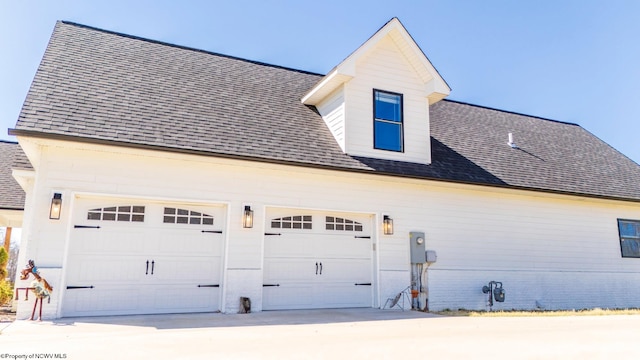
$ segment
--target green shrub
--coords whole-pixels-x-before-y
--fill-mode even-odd
[[[9,303],[13,296],[13,290],[11,284],[6,281],[7,271],[6,267],[8,262],[9,255],[4,247],[0,247],[0,305],[3,305]]]
[[[12,287],[10,283],[3,280],[0,280],[0,306],[3,305],[7,304],[12,300],[13,296],[13,291]]]
[[[0,281],[4,281],[7,276],[7,269],[6,269],[8,262],[9,256],[8,252],[3,248],[5,247],[0,247]]]

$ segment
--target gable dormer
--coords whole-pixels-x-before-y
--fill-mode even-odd
[[[436,103],[448,95],[451,90],[397,18],[393,18],[356,50],[319,81],[301,100],[304,104],[316,107],[343,151],[350,155],[429,164],[431,159],[429,120],[429,105]]]

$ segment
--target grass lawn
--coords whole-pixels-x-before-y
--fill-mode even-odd
[[[592,309],[570,310],[560,310],[556,311],[540,310],[522,311],[518,310],[498,311],[474,311],[462,309],[454,310],[448,310],[448,309],[434,313],[439,315],[452,316],[486,317],[542,317],[565,316],[597,316],[620,315],[640,315],[640,309],[607,309],[596,308]]]

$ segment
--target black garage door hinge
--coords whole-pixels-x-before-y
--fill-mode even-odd
[[[265,235],[270,236],[280,236],[283,234],[279,233],[265,233]]]
[[[66,289],[92,289],[95,287],[92,285],[90,286],[67,286]]]
[[[90,228],[95,229],[99,229],[100,227],[101,226],[96,226],[80,225],[74,225],[74,228],[81,228],[88,229]]]
[[[263,287],[278,287],[281,285],[279,284],[263,284]]]
[[[222,230],[203,230],[200,232],[205,233],[214,233],[221,234],[223,233]]]
[[[358,286],[370,286],[373,284],[369,283],[356,283],[353,285]]]
[[[207,285],[197,285],[198,288],[217,288],[221,286],[218,284],[209,284]]]
[[[370,239],[371,239],[371,236],[355,236],[355,238]]]

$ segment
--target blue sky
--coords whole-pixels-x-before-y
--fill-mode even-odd
[[[108,1],[40,0],[22,1],[0,0],[0,139],[16,140],[7,135],[7,129],[13,127],[56,20],[67,20],[109,30],[317,73],[325,73],[341,61],[391,18],[398,17],[452,89],[450,99],[557,120],[577,123],[640,164],[640,62],[640,1],[605,0],[471,1],[379,1],[375,0],[363,1],[278,1],[112,0]]]

